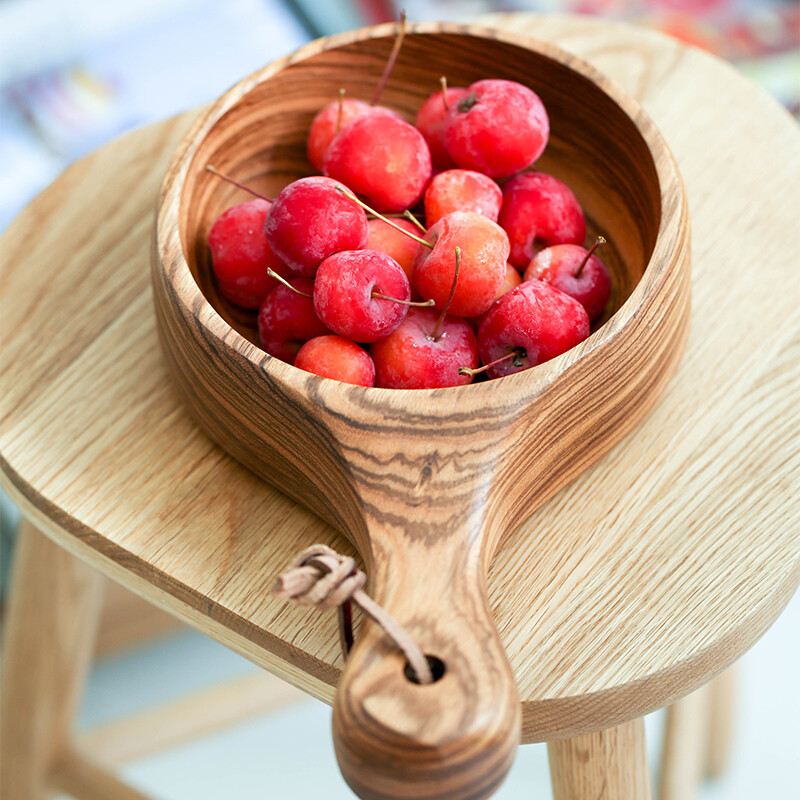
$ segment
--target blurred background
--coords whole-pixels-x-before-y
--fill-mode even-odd
[[[521,10],[588,14],[650,26],[729,60],[767,90],[795,116],[800,116],[800,2],[783,0],[370,0],[57,0],[0,0],[0,233],[28,201],[72,162],[124,132],[212,100],[244,75],[316,37],[364,25],[393,20],[404,7],[410,20],[441,19],[461,21],[485,12]],[[338,776],[329,736],[329,708],[305,699],[268,717],[232,724],[222,733],[195,736],[193,741],[158,754],[130,753],[119,759],[127,779],[163,800],[227,798],[304,798],[324,792],[328,800],[353,797]],[[796,597],[785,614],[741,663],[738,720],[732,767],[723,780],[705,789],[704,800],[787,799],[798,797],[796,775],[800,771],[799,692],[787,693],[800,665],[800,603]],[[143,645],[124,639],[105,647],[89,684],[81,725],[110,734],[117,719],[147,713],[161,702],[198,691],[222,678],[249,681],[256,671],[252,665],[198,634],[155,623],[162,636]],[[524,747],[500,798],[549,798],[545,748]],[[0,598],[7,585],[18,513],[0,492]],[[663,720],[659,714],[647,719],[650,750],[656,755]]]
[[[127,130],[213,99],[245,74],[315,37],[396,18],[402,5],[411,20],[438,19],[463,20],[483,12],[523,10],[592,14],[641,23],[661,30],[727,58],[768,89],[796,115],[800,109],[800,3],[782,0],[421,0],[114,0],[0,0],[0,230],[4,229],[22,206],[72,161]]]

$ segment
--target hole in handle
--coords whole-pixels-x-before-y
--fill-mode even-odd
[[[443,661],[436,656],[424,654],[431,671],[434,683],[440,680],[444,675],[446,671],[446,667]],[[404,675],[409,681],[420,686],[420,682],[415,671],[407,660],[404,669]]]

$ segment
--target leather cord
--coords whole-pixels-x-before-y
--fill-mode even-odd
[[[329,547],[320,544],[312,546],[301,553],[289,569],[279,575],[272,590],[274,597],[291,599],[301,605],[312,606],[322,610],[338,607],[340,640],[345,659],[349,653],[353,643],[351,602],[355,604],[379,625],[406,657],[420,684],[433,683],[433,677],[427,660],[420,648],[403,627],[384,609],[362,590],[367,576],[358,568],[354,559],[337,553]]]

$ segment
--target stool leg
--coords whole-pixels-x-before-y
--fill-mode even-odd
[[[659,800],[695,800],[706,771],[706,757],[708,744],[710,709],[710,690],[706,685],[669,706],[667,710],[659,780]]]
[[[0,679],[0,730],[0,795],[5,800],[43,800],[52,796],[48,775],[67,748],[72,722],[90,663],[102,596],[102,576],[52,542],[29,522],[22,521],[17,542],[4,637],[2,675]]]
[[[648,800],[652,797],[645,745],[644,720],[640,718],[614,728],[590,734],[548,742],[548,752],[554,800]]]
[[[706,772],[708,777],[715,778],[720,776],[726,768],[729,758],[733,735],[733,726],[735,699],[737,681],[736,668],[732,666],[713,680],[709,686],[710,700],[708,743],[706,759]]]

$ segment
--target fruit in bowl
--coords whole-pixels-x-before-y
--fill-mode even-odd
[[[549,44],[481,28],[429,23],[410,26],[380,101],[410,122],[445,74],[452,86],[466,88],[486,77],[517,82],[537,93],[548,113],[551,136],[535,168],[569,187],[586,213],[588,242],[601,232],[608,238],[601,257],[614,278],[613,293],[591,336],[550,361],[497,379],[446,388],[390,389],[356,385],[317,376],[268,355],[259,344],[256,313],[230,305],[213,277],[206,237],[216,217],[246,195],[205,170],[209,163],[271,199],[293,180],[310,175],[306,144],[312,119],[343,87],[351,98],[370,98],[394,42],[395,25],[358,30],[316,42],[244,79],[202,113],[170,164],[159,203],[153,263],[153,284],[160,339],[174,384],[202,428],[240,462],[345,533],[366,561],[370,594],[403,624],[427,654],[443,663],[440,681],[421,687],[407,678],[402,657],[387,647],[377,625],[362,625],[338,683],[333,716],[334,743],[343,775],[361,797],[487,797],[507,773],[519,739],[519,709],[514,680],[486,598],[485,573],[496,546],[519,522],[631,431],[659,396],[677,366],[687,329],[689,302],[689,240],[687,206],[678,172],[662,137],[638,105],[594,69]]]
[[[314,279],[313,306],[321,324],[354,343],[373,343],[382,355],[390,351],[376,344],[393,332],[413,305],[434,305],[440,316],[427,327],[424,359],[413,358],[414,348],[404,348],[407,363],[376,372],[378,387],[426,388],[465,385],[476,375],[496,377],[533,366],[560,354],[589,336],[588,324],[575,326],[570,313],[550,314],[548,302],[503,302],[503,311],[492,315],[493,325],[478,331],[481,352],[496,355],[479,367],[467,356],[460,365],[446,344],[451,317],[471,318],[478,329],[501,296],[523,280],[508,261],[513,240],[515,264],[533,254],[535,243],[582,242],[586,228],[584,213],[574,195],[556,178],[530,169],[546,148],[550,121],[538,94],[516,81],[485,79],[448,95],[445,83],[420,106],[415,119],[421,131],[376,102],[389,79],[405,33],[404,19],[371,103],[345,98],[345,89],[313,117],[306,145],[310,163],[329,175],[297,179],[283,188],[274,202],[209,165],[210,172],[256,197],[223,212],[212,226],[209,236],[213,270],[222,295],[240,307],[251,308],[258,288],[264,307],[273,312],[285,289],[269,291],[276,281],[301,294],[279,271]],[[610,296],[611,277],[602,262],[588,252],[589,269],[577,260],[571,273],[565,257],[548,266],[547,280],[556,290],[580,297],[593,319],[600,316]],[[329,378],[339,377],[331,361],[304,358],[297,363],[294,348],[279,350],[285,361]],[[468,164],[476,169],[449,169],[431,178],[431,144],[446,153],[436,159]],[[357,348],[346,348],[354,363],[342,357],[335,360],[347,382],[354,365],[368,356]],[[386,211],[402,211],[404,225],[385,217],[356,194]],[[424,189],[424,226],[410,210]],[[259,328],[263,348],[275,357],[279,352]],[[493,178],[509,176],[523,169],[502,191]],[[264,224],[258,225],[249,209],[257,204]],[[544,333],[544,338],[523,336],[522,330]],[[528,298],[550,297],[553,292],[533,292]],[[423,301],[411,301],[409,289]],[[262,255],[230,258],[239,253]],[[495,223],[502,214],[503,228]]]

